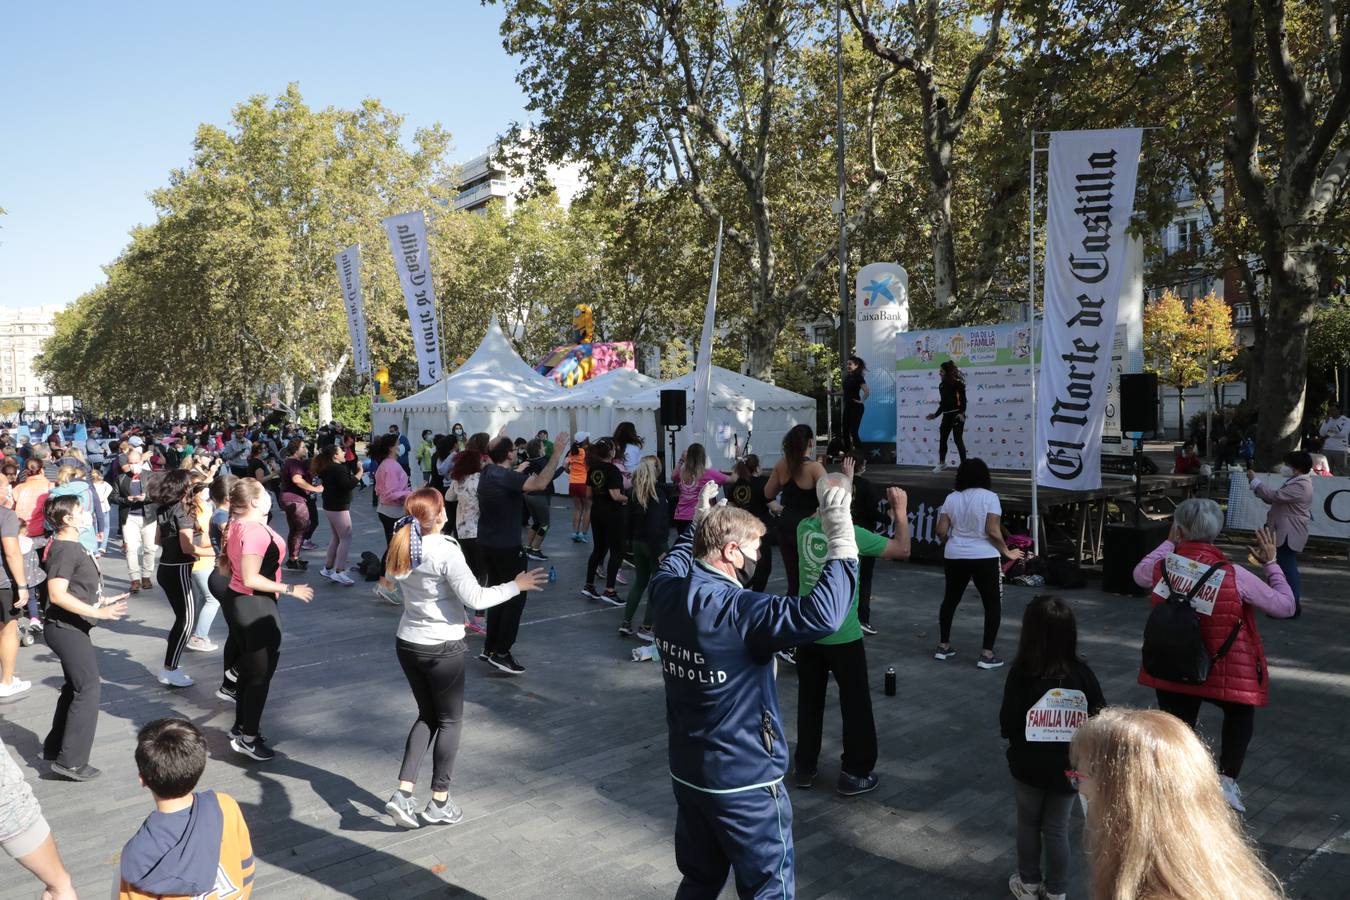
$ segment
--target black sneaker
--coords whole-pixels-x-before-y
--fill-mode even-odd
[[[275,757],[275,753],[266,744],[262,736],[258,736],[252,741],[246,741],[240,734],[231,737],[231,748],[236,752],[258,761],[270,761]]]
[[[607,589],[599,598],[604,602],[612,606],[620,607],[625,606],[625,602],[613,589]]]
[[[860,623],[861,630],[865,635],[872,636],[878,634],[878,630],[869,624],[871,623]]]
[[[237,702],[237,689],[223,683],[215,692],[215,696],[219,699],[226,702]]]
[[[49,767],[52,773],[72,781],[83,782],[91,781],[97,778],[102,774],[100,770],[88,764],[74,768],[70,768],[53,761]]]
[[[463,819],[464,815],[462,809],[448,796],[444,803],[438,803],[433,800],[429,801],[421,815],[424,822],[435,825],[455,825]]]
[[[518,663],[509,652],[489,655],[488,663],[506,674],[515,675],[524,674],[525,668]]]
[[[865,776],[857,777],[841,771],[836,789],[837,793],[842,796],[854,796],[873,791],[878,785],[878,776],[873,772]]]
[[[285,562],[283,567],[287,570],[296,571],[303,571],[306,567],[303,560],[298,559],[289,559]]]
[[[478,660],[486,662],[490,662],[490,655],[485,649],[478,656]]]
[[[949,645],[945,647],[938,645],[934,651],[933,657],[935,660],[944,661],[951,658],[956,655],[956,650],[953,646]]]
[[[654,643],[654,634],[652,628],[649,626],[643,625],[638,627],[637,632],[637,637],[644,641]]]
[[[581,589],[581,594],[589,599],[597,600],[601,599],[601,595],[592,584],[587,584]]]
[[[797,768],[794,782],[796,787],[800,789],[809,789],[813,786],[814,780],[817,775],[817,771],[813,769],[809,771],[803,771]]]
[[[993,655],[987,656],[981,655],[977,663],[977,667],[986,670],[991,670],[1000,668],[1004,665],[1004,661],[1000,658]]]
[[[780,660],[784,662],[795,666],[797,662],[796,655],[796,647],[779,650],[775,655]]]
[[[620,636],[633,636],[633,631],[632,626],[630,621],[626,620],[619,625],[618,632]]]
[[[541,549],[527,548],[525,552],[528,557],[538,560],[545,561],[549,560],[549,556],[543,553]]]

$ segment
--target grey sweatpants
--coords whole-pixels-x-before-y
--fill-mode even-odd
[[[1015,780],[1017,808],[1017,848],[1019,873],[1024,883],[1032,884],[1043,883],[1047,894],[1062,894],[1066,892],[1069,856],[1068,825],[1075,794],[1063,794],[1046,791]],[[1045,856],[1044,878],[1042,876],[1041,857],[1043,847]]]

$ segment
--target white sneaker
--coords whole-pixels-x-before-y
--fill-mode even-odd
[[[20,696],[26,692],[31,688],[31,683],[20,679],[16,677],[12,677],[9,685],[0,684],[0,699],[8,699]]]
[[[1235,810],[1241,813],[1246,813],[1246,808],[1242,800],[1242,796],[1240,788],[1236,780],[1226,775],[1221,775],[1221,785],[1224,797],[1230,806]]]
[[[180,688],[191,686],[196,682],[180,669],[162,669],[158,676],[158,681],[163,685]]]
[[[355,584],[354,580],[344,572],[338,572],[334,573],[331,577],[334,582],[347,586],[351,586]]]
[[[334,575],[333,571],[327,568],[321,568],[320,575],[325,578],[333,579]]]
[[[934,473],[939,473],[945,470],[946,466],[945,463],[940,463],[931,470]]]
[[[1023,900],[1040,900],[1042,893],[1040,884],[1031,884],[1024,882],[1019,873],[1013,873],[1009,880],[1009,889],[1013,897]]]
[[[186,646],[188,650],[203,652],[211,652],[218,649],[218,645],[206,639],[193,635],[188,640]]]

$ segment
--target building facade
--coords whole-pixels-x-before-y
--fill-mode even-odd
[[[48,393],[46,385],[34,372],[34,361],[42,349],[46,339],[54,333],[54,317],[61,307],[53,305],[25,308],[0,308],[0,397],[15,398]]]
[[[457,193],[452,204],[453,210],[481,213],[493,202],[503,203],[509,215],[528,187],[528,180],[512,173],[499,144],[494,142],[486,152],[462,164]],[[545,166],[545,174],[563,208],[568,206],[584,186],[580,165],[573,163]],[[528,133],[523,139],[528,140]]]

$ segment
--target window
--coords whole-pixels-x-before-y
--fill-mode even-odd
[[[1252,320],[1252,309],[1250,303],[1241,303],[1233,306],[1233,322],[1237,325],[1250,324]]]
[[[1203,251],[1204,247],[1200,222],[1196,219],[1186,219],[1176,223],[1176,238],[1174,247],[1176,252],[1198,253]]]

